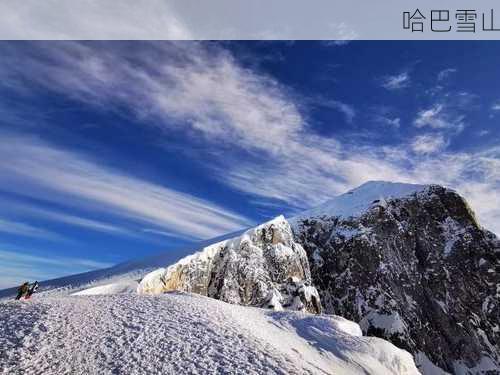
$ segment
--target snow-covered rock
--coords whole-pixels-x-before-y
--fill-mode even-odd
[[[219,242],[225,239],[234,237],[244,231],[239,231],[214,238],[198,242],[192,245],[161,253],[124,262],[108,268],[77,274],[67,276],[55,279],[47,280],[41,282],[40,287],[36,294],[41,295],[48,294],[52,296],[57,295],[63,296],[72,294],[89,289],[119,283],[128,282],[132,283],[140,281],[145,275],[161,267],[174,263],[185,256],[211,244]],[[13,298],[17,293],[17,287],[0,290],[0,300]],[[113,294],[120,293],[119,289],[115,289]],[[122,292],[129,293],[128,289]]]
[[[309,258],[313,283],[319,292],[325,311],[359,322],[365,334],[383,337],[414,354],[425,374],[439,373],[435,366],[452,373],[500,374],[500,258],[498,239],[479,225],[465,200],[454,191],[435,185],[409,185],[384,182],[370,182],[334,199],[323,206],[306,212],[290,220],[297,241],[305,248]]]
[[[429,185],[410,184],[381,181],[369,181],[360,186],[334,198],[319,206],[306,211],[288,220],[291,224],[307,218],[316,217],[341,217],[346,218],[359,216],[365,213],[369,209],[373,207],[384,207],[387,200],[401,198],[423,190]]]
[[[137,288],[138,294],[156,294],[174,290],[196,293],[234,304],[269,307],[278,310],[287,309],[308,311],[318,313],[322,311],[318,293],[311,283],[310,271],[307,256],[302,246],[294,241],[290,226],[282,215],[275,219],[251,229],[239,236],[210,245],[170,266],[166,270],[159,269],[145,276]]]

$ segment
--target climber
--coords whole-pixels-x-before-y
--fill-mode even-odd
[[[18,289],[18,293],[15,299],[18,300],[22,297],[28,292],[29,288],[29,284],[28,282],[24,282]]]
[[[25,299],[30,299],[30,298],[35,291],[36,293],[36,289],[37,291],[39,285],[38,281],[35,281],[31,286],[28,291],[26,295]]]

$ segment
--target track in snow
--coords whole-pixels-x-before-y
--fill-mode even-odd
[[[410,355],[379,339],[362,337],[346,333],[354,327],[353,323],[337,318],[334,325],[332,318],[296,313],[275,313],[265,310],[231,305],[201,296],[174,293],[158,296],[119,295],[101,296],[42,297],[27,301],[0,303],[0,374],[146,374],[301,374],[400,373],[406,369],[409,374],[417,373]]]

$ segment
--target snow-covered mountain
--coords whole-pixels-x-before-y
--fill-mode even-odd
[[[239,236],[210,245],[170,266],[166,269],[159,269],[145,276],[138,287],[138,292],[142,294],[156,294],[174,290],[178,290],[200,294],[235,304],[270,307],[276,310],[289,309],[321,313],[321,305],[317,291],[311,284],[311,277],[307,255],[301,245],[294,241],[291,229],[284,217],[280,217],[251,229]]]
[[[414,354],[419,364],[434,364],[447,371],[459,374],[500,374],[500,280],[499,276],[500,244],[497,238],[479,225],[466,201],[454,191],[438,186],[407,185],[382,182],[369,182],[291,220],[296,239],[306,250],[309,258],[313,283],[319,291],[325,312],[337,314],[360,323],[365,334],[383,337]]]
[[[329,314],[317,316],[303,315],[311,328],[290,322],[294,334],[313,342],[336,364],[312,361],[317,370],[294,370],[287,373],[323,373],[356,373],[351,367],[353,337],[333,338],[329,324],[320,323],[323,318],[331,322],[336,320],[335,314],[359,323],[365,335],[382,337],[413,354],[423,374],[442,374],[446,371],[458,374],[499,374],[500,344],[500,240],[479,225],[467,203],[454,191],[435,185],[416,185],[374,181],[367,183],[315,208],[287,220],[280,217],[251,229],[201,243],[177,252],[119,265],[108,269],[42,283],[45,291],[37,295],[39,299],[63,298],[74,293],[73,301],[119,301],[111,296],[94,295],[122,294],[131,303],[162,304],[173,295],[163,293],[174,290],[199,294],[239,305],[298,310],[303,312],[281,312],[286,321],[307,312]],[[387,349],[383,340],[378,357],[387,372],[371,370],[357,362],[358,371],[372,373],[399,373],[405,370],[387,369],[384,358],[391,358],[393,351]],[[270,321],[281,315],[249,307],[234,306],[235,311],[257,311]],[[317,358],[299,348],[300,358]],[[413,371],[413,364],[403,361],[409,372]],[[341,365],[340,357],[349,362]],[[214,301],[222,306],[229,306],[220,301]],[[177,295],[180,299],[193,297]],[[57,300],[56,305],[67,303]],[[272,325],[282,325],[273,320]]]
[[[147,257],[133,260],[118,264],[109,268],[102,269],[44,281],[40,283],[39,295],[48,294],[52,296],[57,295],[63,296],[80,292],[83,294],[115,294],[119,292],[136,292],[136,287],[145,275],[157,269],[174,263],[183,257],[193,253],[206,246],[241,234],[244,231],[238,231],[211,239],[199,242],[189,246]],[[16,294],[17,287],[0,290],[0,299],[10,298]],[[98,289],[91,290],[93,287]]]
[[[270,277],[266,257],[274,264],[275,245],[281,246],[281,239],[289,250],[293,244],[296,256],[280,263],[279,268],[287,269],[301,263],[304,276],[311,270],[312,285],[308,275],[305,279],[306,285],[319,291],[326,313],[340,315],[360,323],[365,334],[382,337],[413,353],[424,372],[485,373],[499,373],[499,305],[500,281],[498,275],[500,244],[493,234],[480,227],[467,203],[454,191],[435,185],[417,185],[374,181],[365,184],[331,200],[325,204],[289,219],[295,235],[290,236],[288,224],[282,217],[258,227],[240,237],[210,246],[165,269],[161,269],[148,276],[138,289],[143,292],[159,292],[175,289],[195,292],[234,303],[266,306],[268,291],[272,289],[289,289]],[[274,225],[279,239],[265,238]],[[302,247],[306,250],[308,263],[303,260]],[[263,275],[267,276],[268,284],[259,279]],[[266,294],[261,292],[261,284],[265,285]],[[268,305],[281,307],[280,303]]]

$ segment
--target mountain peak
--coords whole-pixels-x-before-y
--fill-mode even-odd
[[[389,199],[402,198],[424,190],[431,185],[410,184],[405,183],[382,181],[368,181],[363,184],[340,195],[330,200],[319,206],[303,212],[295,217],[291,218],[292,222],[308,217],[332,216],[343,217],[356,217],[363,213],[375,204],[380,204]]]

